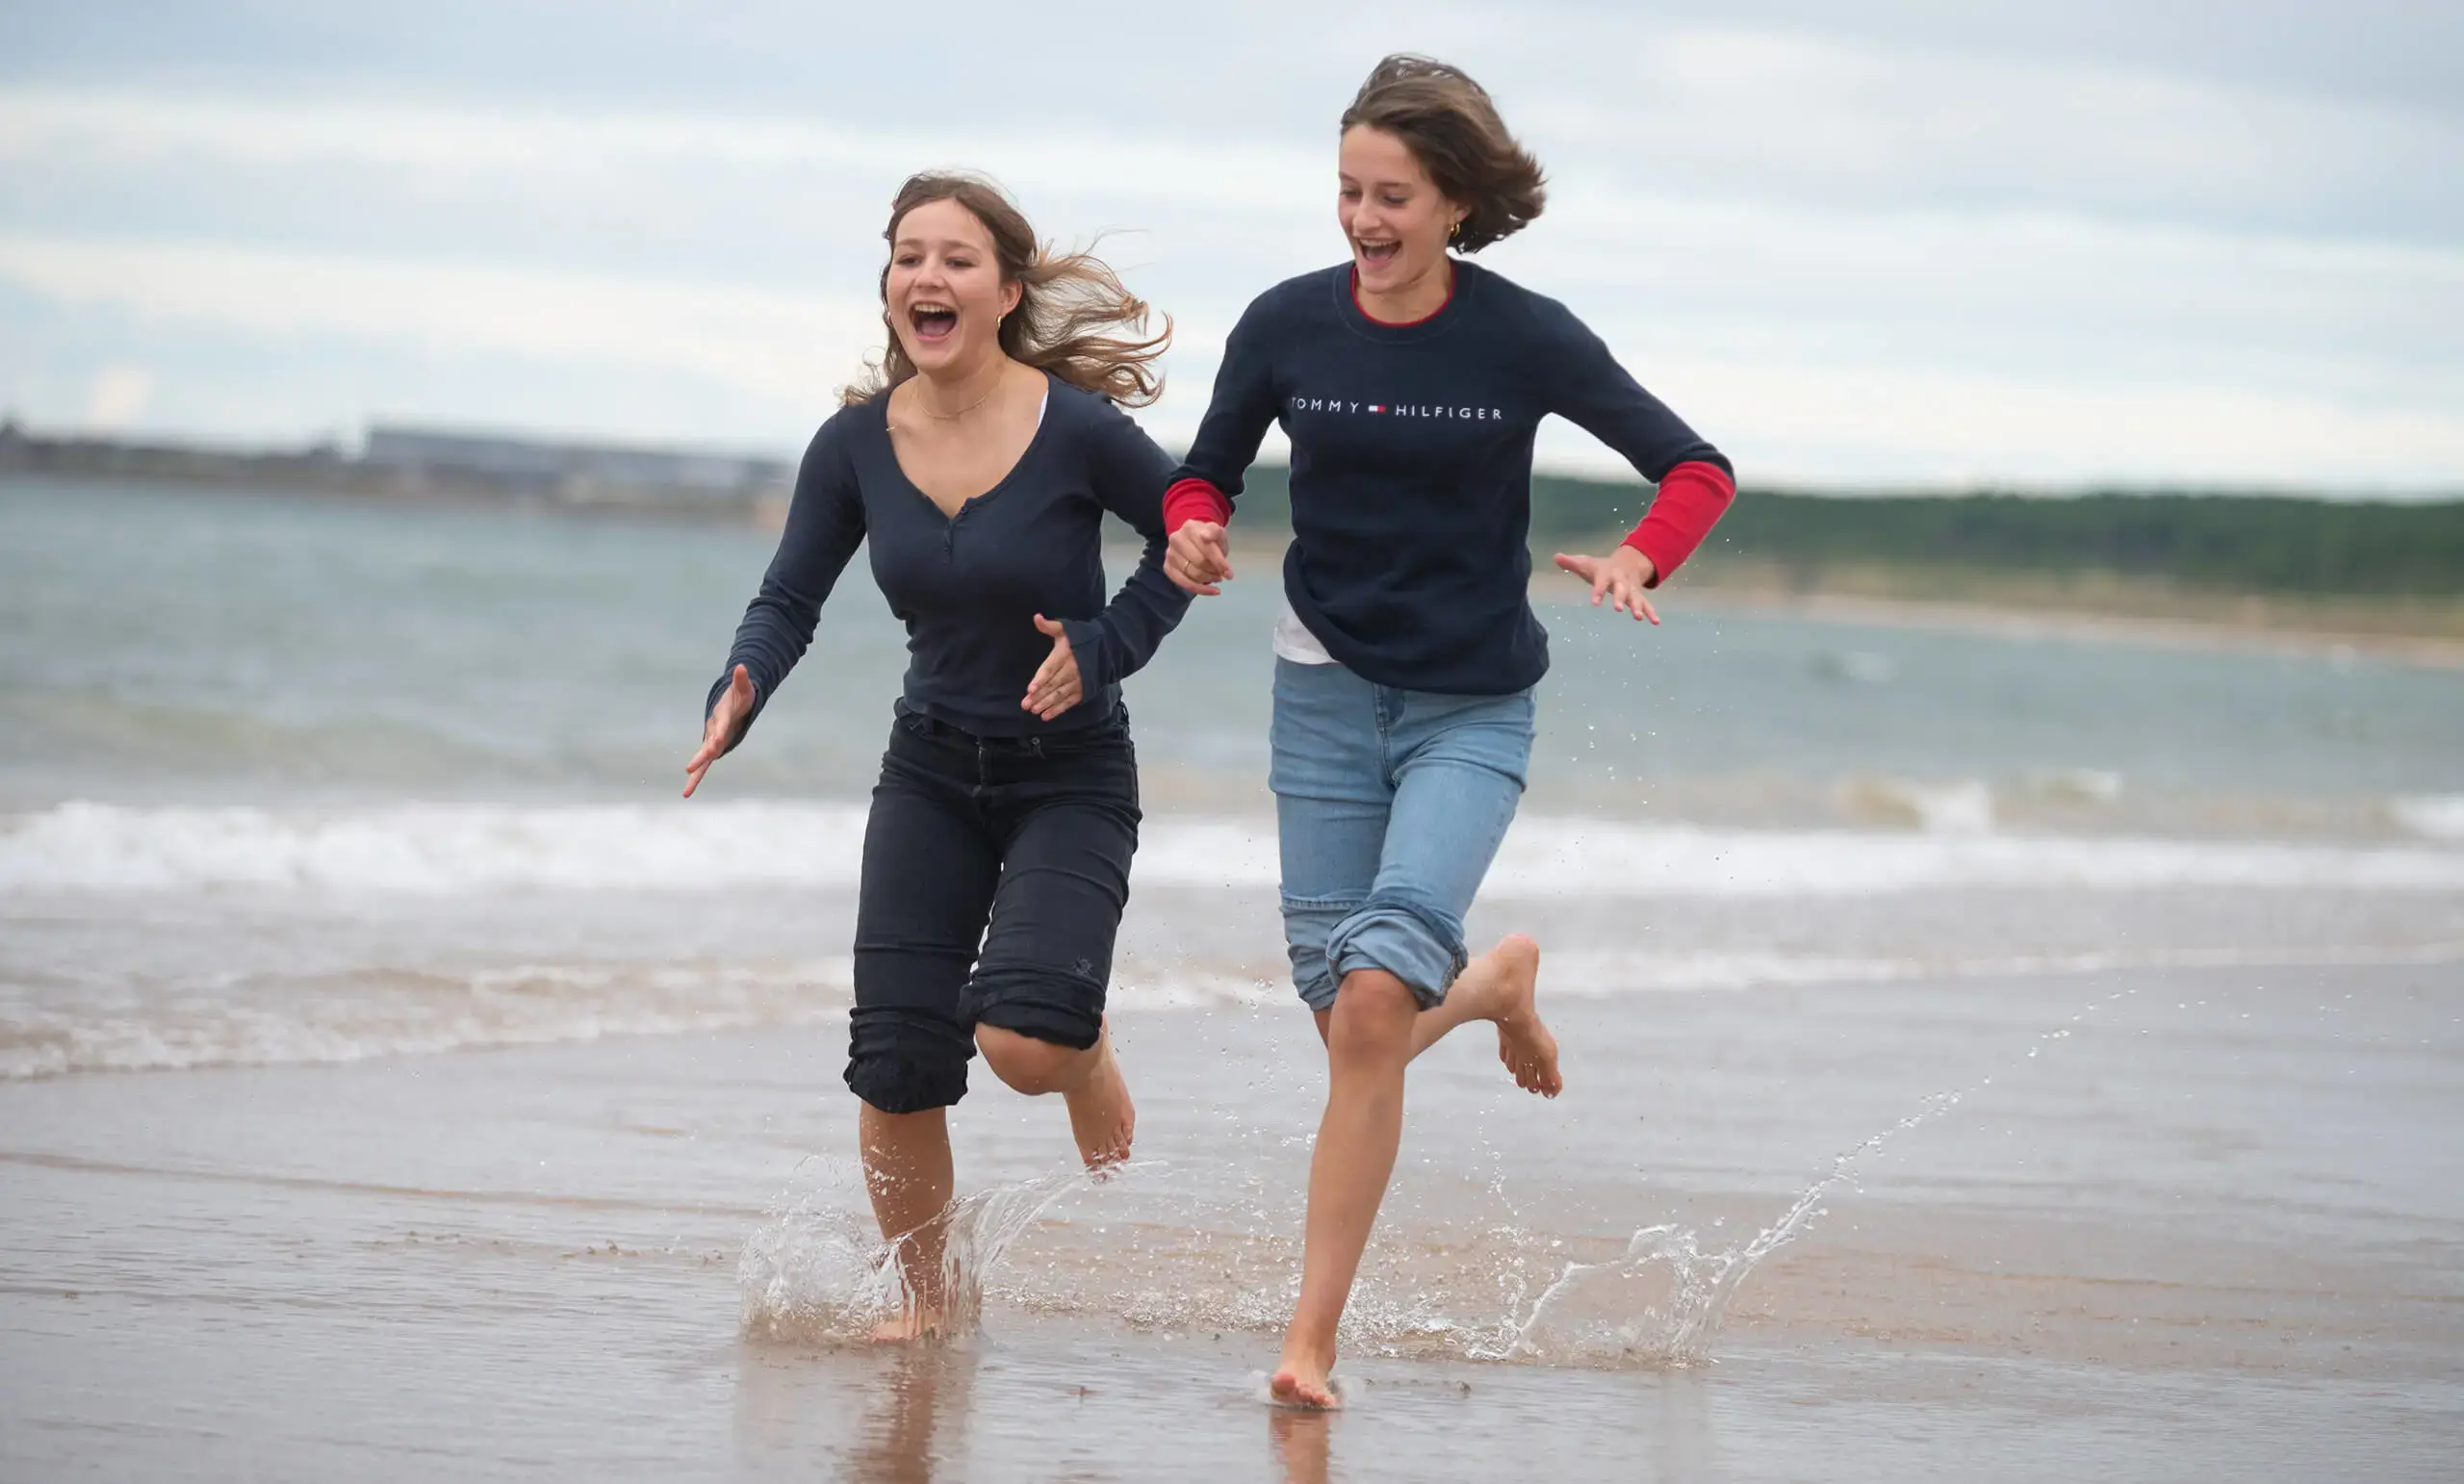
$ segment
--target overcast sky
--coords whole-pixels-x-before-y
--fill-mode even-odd
[[[1073,241],[1113,228],[1108,254],[1180,326],[1168,399],[1142,417],[1168,445],[1188,438],[1239,310],[1273,281],[1342,258],[1333,214],[1334,121],[1368,66],[1391,49],[1438,54],[1479,76],[1553,177],[1549,214],[1482,261],[1570,305],[1754,481],[1861,487],[1987,481],[2062,488],[2098,481],[2464,493],[2464,5],[2266,0],[2078,0],[2020,8],[1948,0],[1596,4],[863,5],[431,0],[424,5],[118,3],[0,7],[0,408],[41,425],[245,439],[355,438],[372,418],[532,429],[793,453],[881,334],[874,293],[886,204],[906,173],[937,164],[984,167],[1011,187],[1044,235]],[[1596,472],[1616,462],[1579,432],[1552,423],[1544,462]]]

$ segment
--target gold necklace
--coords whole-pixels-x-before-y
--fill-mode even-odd
[[[954,421],[982,406],[999,390],[1004,377],[997,377],[991,387],[981,397],[967,406],[955,412],[945,413],[937,412],[924,405],[920,390],[914,400],[918,410],[923,411],[928,418],[943,421]]]

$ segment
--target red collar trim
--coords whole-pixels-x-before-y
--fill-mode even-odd
[[[1450,261],[1447,294],[1440,304],[1426,315],[1408,321],[1392,321],[1381,320],[1369,312],[1360,300],[1358,289],[1358,271],[1356,263],[1350,267],[1350,292],[1356,308],[1366,320],[1381,327],[1403,328],[1424,324],[1438,316],[1450,304],[1456,285],[1456,272]]]

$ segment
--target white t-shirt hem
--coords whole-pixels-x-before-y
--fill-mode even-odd
[[[1273,631],[1272,642],[1273,652],[1278,657],[1304,665],[1325,665],[1337,662],[1300,620],[1287,597],[1283,601],[1281,611]]]

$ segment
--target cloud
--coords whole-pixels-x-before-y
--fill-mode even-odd
[[[145,369],[124,366],[109,366],[94,376],[87,397],[84,424],[90,431],[115,434],[128,427],[142,414],[153,391],[154,376]]]
[[[452,183],[489,177],[620,182],[673,169],[752,170],[773,178],[812,170],[893,181],[920,168],[971,162],[998,173],[1011,188],[1085,195],[1090,190],[1159,202],[1268,210],[1289,207],[1296,178],[1320,179],[1325,163],[1320,154],[1215,139],[1201,143],[1142,131],[1055,124],[1034,133],[865,129],[781,115],[641,110],[560,111],[495,105],[302,98],[278,100],[28,90],[0,92],[0,160],[17,166],[81,157],[106,167],[169,161],[276,166],[336,161]]]
[[[2464,174],[2464,119],[2413,105],[2294,94],[2105,64],[1987,56],[1824,34],[1668,22],[1656,14],[1435,7],[1413,27],[1428,47],[1468,58],[1558,171],[1686,197],[1903,208],[2044,207],[2084,215],[2446,242],[2464,232],[2464,199],[2443,184]],[[1322,154],[1285,142],[1287,117],[1245,115],[1237,129],[1208,128],[1205,115],[1140,115],[1128,129],[1099,97],[1056,96],[1033,127],[988,126],[961,107],[920,123],[877,78],[831,90],[837,116],[739,107],[372,101],[366,96],[205,94],[22,87],[0,95],[0,162],[79,153],[122,163],[167,156],[275,165],[340,159],[423,174],[619,175],[684,161],[718,168],[857,170],[875,175],[957,160],[997,161],[1021,188],[1109,182],[1141,198],[1271,209],[1290,199],[1291,181],[1323,175]]]
[[[2464,420],[2446,407],[2354,405],[2298,393],[2180,382],[2114,386],[2006,374],[1950,373],[1882,366],[1853,370],[1681,358],[1663,364],[1670,384],[1683,386],[1687,416],[1704,428],[1742,426],[1755,430],[1741,466],[1762,480],[1838,484],[1845,471],[1885,471],[1874,484],[1991,482],[2033,488],[2154,484],[2464,492]],[[1613,473],[1613,467],[1579,440],[1568,439],[1553,450],[1560,466]]]
[[[2039,485],[2140,478],[2289,483],[2333,470],[2348,483],[2434,481],[2464,465],[2464,421],[2435,410],[2352,407],[2310,395],[2162,382],[2116,387],[2040,377],[1956,373],[1859,363],[1817,365],[1665,350],[1628,354],[1664,393],[1732,449],[1756,477],[1836,482],[1865,470],[1886,480],[1993,478]],[[221,326],[256,338],[295,337],[518,357],[553,375],[556,369],[615,363],[736,388],[781,408],[783,440],[819,412],[881,333],[871,302],[603,275],[331,256],[208,243],[137,243],[44,239],[0,234],[0,278],[64,300],[145,319]],[[1185,350],[1174,361],[1183,391],[1144,422],[1168,442],[1193,433],[1206,379]],[[1553,428],[1546,444],[1553,467],[1616,473],[1615,456],[1569,429]],[[627,423],[644,434],[691,440],[697,428],[660,424],[654,415]],[[121,401],[121,423],[140,411],[148,383],[119,381]]]
[[[317,338],[390,342],[463,355],[477,351],[549,364],[607,361],[687,373],[771,397],[817,405],[880,340],[879,306],[867,300],[776,293],[716,285],[510,267],[359,257],[209,243],[73,240],[0,233],[0,279],[73,305],[105,307],[136,317],[215,326],[254,338]]]
[[[2453,121],[2414,108],[2286,96],[2113,66],[1972,57],[1797,33],[1438,9],[1416,16],[1414,42],[1472,60],[1555,172],[1552,213],[1484,261],[1572,304],[1643,378],[1761,478],[1862,483],[1980,477],[2030,485],[2137,479],[2434,488],[2464,485],[2464,262],[2443,181],[2464,171]],[[925,118],[880,107],[864,87],[825,90],[832,115],[714,107],[541,106],[488,98],[0,89],[0,282],[115,325],[190,326],[337,357],[414,352],[556,370],[618,366],[738,393],[774,411],[783,442],[877,344],[878,217],[900,175],[950,162],[991,168],[1062,238],[1118,223],[1146,229],[1108,249],[1180,327],[1169,397],[1144,420],[1169,442],[1193,431],[1222,338],[1251,294],[1335,256],[1324,143],[1290,144],[1289,119],[1186,109],[1122,121],[1096,95],[1061,97],[1029,126],[992,128],[962,104]],[[695,436],[654,396],[605,413],[647,437]],[[1550,431],[1542,454],[1558,467],[1613,469],[1615,457],[1567,430]],[[470,415],[518,423],[526,411],[494,393]],[[115,329],[112,356],[169,364]],[[57,372],[13,361],[0,311],[0,373]],[[276,387],[227,405],[282,406]]]
[[[1693,195],[1892,208],[2051,208],[2082,216],[2447,243],[2464,231],[2464,199],[2442,183],[2464,175],[2464,121],[2416,106],[2287,94],[2117,65],[1978,55],[1810,33],[1667,27],[1643,18],[1542,14],[1514,18],[1511,61],[1487,81],[1503,95],[1520,129],[1587,173]]]

